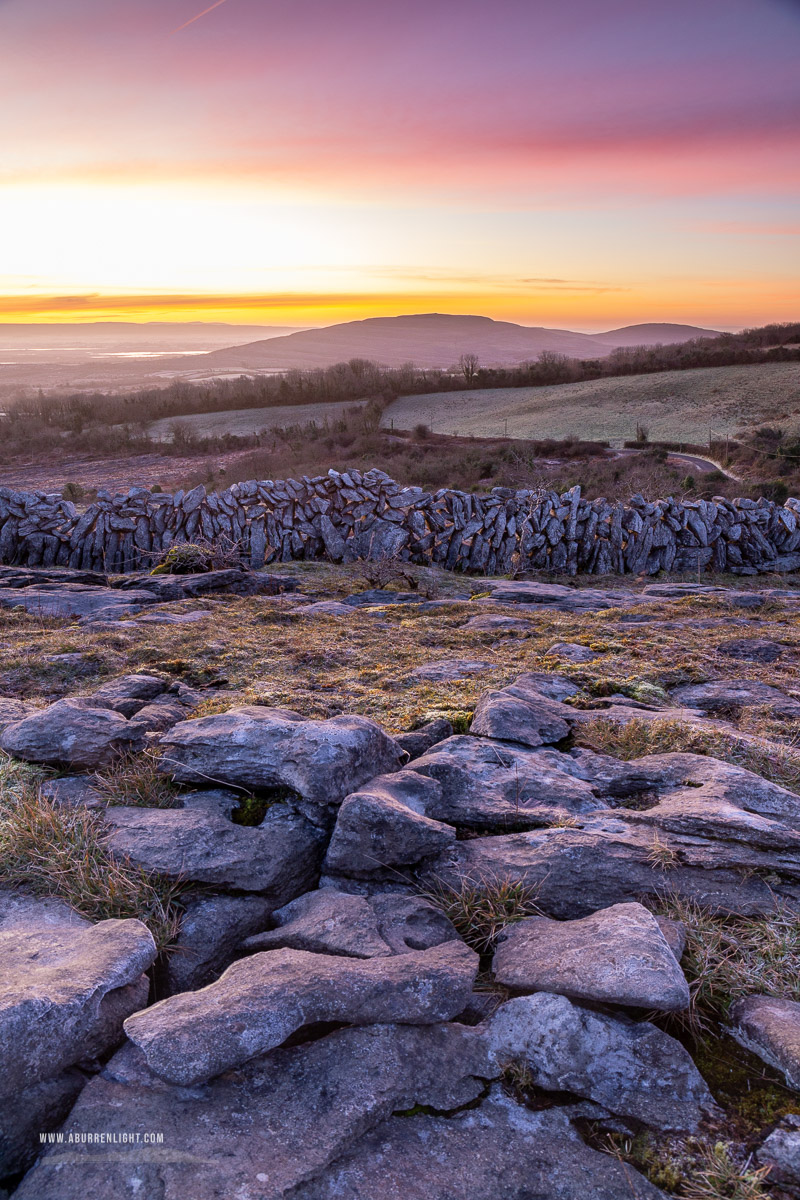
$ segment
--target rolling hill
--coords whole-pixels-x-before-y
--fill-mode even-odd
[[[709,338],[718,336],[718,331],[683,324],[661,323],[644,323],[624,327],[606,332],[602,332],[592,336],[599,343],[617,348],[661,344],[676,344],[699,338]]]
[[[635,437],[637,424],[647,427],[651,439],[707,443],[710,428],[716,437],[734,433],[735,429],[767,423],[800,433],[800,363],[765,363],[752,365],[716,367],[607,378],[533,388],[478,389],[400,397],[384,412],[383,425],[409,430],[422,422],[440,433],[494,437],[507,433],[512,438],[564,438],[572,436],[621,442]]]
[[[303,331],[215,351],[203,357],[203,366],[215,369],[306,369],[327,366],[356,357],[369,359],[391,368],[411,362],[422,368],[447,368],[457,363],[461,353],[475,353],[483,366],[514,365],[536,358],[546,350],[577,358],[603,358],[618,346],[682,341],[715,333],[690,326],[650,325],[633,326],[603,334],[592,335],[565,330],[523,326],[479,316],[422,314],[410,316],[373,318]]]

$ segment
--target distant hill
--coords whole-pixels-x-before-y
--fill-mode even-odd
[[[713,336],[711,332],[688,326],[661,324],[634,326],[604,335],[590,335],[567,330],[529,327],[479,316],[422,314],[407,316],[373,318],[309,330],[216,351],[204,356],[203,365],[216,369],[305,369],[324,367],[353,358],[366,358],[392,368],[411,362],[422,368],[447,368],[456,364],[463,353],[475,353],[481,366],[512,366],[536,358],[545,350],[576,358],[603,358],[618,346],[678,342],[697,336]]]
[[[719,336],[719,331],[688,325],[665,323],[642,323],[592,335],[595,340],[605,346],[620,347],[629,347],[642,345],[675,344],[699,338],[711,338]]]

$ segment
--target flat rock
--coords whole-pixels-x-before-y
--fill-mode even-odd
[[[140,1052],[129,1043],[87,1087],[64,1125],[65,1136],[73,1135],[73,1144],[48,1147],[21,1185],[14,1200],[85,1200],[86,1195],[113,1196],[115,1200],[218,1200],[242,1196],[259,1200],[281,1200],[352,1148],[357,1139],[391,1114],[421,1105],[447,1111],[474,1101],[484,1089],[484,1081],[500,1071],[489,1059],[480,1033],[460,1025],[406,1026],[376,1025],[339,1030],[295,1047],[278,1049],[191,1090],[166,1084],[149,1071]],[[132,1143],[115,1146],[112,1162],[107,1146],[86,1144],[80,1135],[102,1129],[121,1129],[142,1135],[157,1130],[164,1133],[163,1148]]]
[[[166,988],[170,994],[199,989],[218,977],[233,960],[242,941],[267,925],[274,906],[269,899],[256,895],[234,896],[207,896],[201,895],[181,898],[184,908],[179,933],[169,954],[165,970]]]
[[[55,928],[74,928],[89,929],[92,923],[78,913],[63,901],[49,897],[34,896],[14,888],[0,888],[0,931],[5,932],[15,929],[32,934],[37,929],[51,930]]]
[[[398,769],[405,755],[397,745],[375,722],[361,716],[342,716],[323,721],[309,720],[292,711],[249,705],[211,716],[185,721],[160,739],[164,750],[164,769],[179,782],[207,785],[210,781],[257,789],[289,789],[297,795],[293,802],[312,819],[327,819],[346,796],[374,777]]]
[[[441,798],[441,787],[436,780],[411,770],[406,769],[374,780],[362,790],[347,797],[340,807],[325,861],[325,870],[360,877],[381,875],[397,867],[413,865],[440,853],[455,841],[456,834],[452,826],[426,816],[426,810],[435,810]]]
[[[689,986],[656,920],[642,905],[633,902],[614,905],[578,920],[559,922],[539,915],[507,926],[499,941],[492,968],[496,980],[516,992],[552,992],[583,1000],[667,1011],[682,1010],[689,1006]]]
[[[139,589],[122,592],[114,588],[65,583],[43,583],[38,586],[19,589],[0,589],[0,607],[22,607],[34,615],[51,618],[81,618],[90,620],[102,613],[114,619],[126,615],[138,613],[142,607],[157,602],[158,596],[151,590]]]
[[[735,1002],[729,1014],[729,1031],[736,1041],[782,1074],[788,1085],[796,1091],[800,1091],[800,1003],[786,999],[780,999],[762,995],[752,995]]]
[[[800,703],[772,686],[752,680],[736,680],[732,681],[714,681],[702,684],[683,686],[672,690],[671,695],[680,704],[712,713],[723,713],[753,706],[764,706],[777,715],[792,717],[800,717]]]
[[[519,743],[532,747],[559,742],[569,734],[574,710],[558,701],[542,695],[526,676],[522,676],[504,689],[487,692],[479,700],[470,729],[472,735]]]
[[[533,1112],[517,1104],[497,1088],[478,1106],[450,1116],[415,1115],[391,1117],[369,1133],[319,1177],[293,1190],[292,1200],[436,1200],[610,1200],[631,1196],[639,1200],[666,1200],[665,1194],[623,1161],[589,1148],[571,1126],[567,1116],[557,1109]]]
[[[191,624],[208,619],[213,615],[209,612],[204,610],[195,610],[178,613],[167,613],[156,610],[146,612],[136,616],[133,620],[126,621],[125,625],[145,626],[150,625],[180,625]]]
[[[498,1009],[484,1028],[497,1061],[522,1060],[531,1070],[535,1084],[547,1091],[567,1092],[593,1101],[618,1116],[631,1118],[657,1130],[694,1131],[704,1116],[716,1110],[711,1094],[689,1055],[680,1043],[648,1022],[608,1016],[577,1006],[564,996],[540,993],[513,999]]]
[[[352,608],[401,604],[419,604],[423,598],[417,591],[403,592],[376,588],[353,594],[343,599],[343,604]]]
[[[597,819],[581,818],[581,827],[557,827],[460,841],[428,866],[422,877],[458,887],[465,877],[479,884],[484,880],[505,879],[522,882],[531,889],[542,912],[561,920],[582,917],[614,904],[649,896],[657,898],[668,892],[727,913],[750,915],[772,912],[781,889],[767,884],[761,877],[745,874],[746,864],[766,866],[774,861],[773,857],[751,849],[744,843],[719,843],[675,835],[664,835],[657,847],[652,831],[603,814]],[[658,853],[664,849],[670,860],[665,866]]]
[[[320,832],[301,816],[277,804],[267,814],[260,827],[248,827],[235,824],[208,808],[152,809],[137,807],[110,807],[104,814],[109,830],[108,845],[113,854],[129,859],[146,870],[158,872],[170,878],[263,894],[279,907],[315,884],[323,851]]]
[[[492,614],[486,614],[470,618],[464,625],[464,629],[471,632],[496,634],[501,633],[516,633],[529,634],[534,630],[530,620]]]
[[[535,828],[550,823],[556,812],[585,813],[603,807],[589,783],[563,771],[532,749],[491,738],[457,735],[437,745],[433,750],[414,761],[414,772],[436,780],[442,789],[439,798],[432,793],[424,808],[425,816],[461,827],[487,831]]]
[[[771,663],[781,658],[784,653],[784,647],[777,643],[768,639],[748,638],[740,638],[726,641],[718,644],[716,648],[717,653],[744,661]]]
[[[434,682],[449,682],[492,671],[496,665],[482,660],[464,659],[447,659],[414,668],[410,673],[411,677]]]
[[[302,1026],[331,1021],[353,1024],[432,1024],[453,1018],[466,1006],[478,968],[478,956],[461,942],[449,942],[429,950],[364,960],[290,950],[262,952],[232,964],[217,982],[200,991],[175,995],[129,1018],[124,1027],[129,1038],[144,1052],[149,1068],[166,1081],[188,1086],[239,1066],[279,1045]]]
[[[544,652],[546,656],[557,657],[570,662],[581,663],[592,661],[600,657],[599,653],[582,644],[567,642],[559,642],[553,644]]]
[[[40,788],[41,795],[56,807],[100,809],[107,807],[109,796],[93,785],[89,777],[82,775],[58,777],[44,782]]]
[[[108,709],[92,707],[82,699],[64,699],[7,726],[0,736],[0,749],[19,759],[55,766],[66,766],[84,770],[109,765],[122,753],[139,749],[143,743],[143,732],[118,713]]]
[[[29,929],[15,923],[0,931],[0,957],[4,965],[0,988],[0,1053],[3,1063],[0,1096],[11,1095],[59,1073],[84,1058],[94,1056],[111,1047],[120,1038],[123,1019],[147,1002],[148,984],[143,974],[156,958],[156,947],[146,926],[136,920],[106,920],[92,926],[60,924]]]
[[[302,616],[324,616],[343,617],[352,618],[355,606],[332,600],[314,602],[304,607],[300,610]]]
[[[514,581],[492,585],[491,603],[536,605],[562,612],[579,612],[596,611],[636,603],[638,599],[635,592],[616,589],[575,588],[556,584],[546,584],[533,581]]]

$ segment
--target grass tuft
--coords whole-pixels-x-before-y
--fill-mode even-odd
[[[673,897],[663,901],[662,912],[684,924],[688,942],[681,963],[690,985],[692,1008],[700,1018],[724,1019],[734,1001],[746,995],[755,993],[800,1001],[800,919],[787,908],[777,905],[774,911],[766,915],[747,917],[725,915],[705,908],[689,900]]]
[[[159,771],[159,754],[151,750],[147,750],[142,753],[120,756],[114,764],[94,773],[91,782],[106,798],[109,805],[119,805],[158,808],[170,808],[181,807],[176,786]]]
[[[691,1180],[682,1189],[682,1196],[687,1200],[757,1200],[767,1196],[764,1186],[770,1167],[756,1168],[750,1165],[750,1159],[740,1164],[732,1155],[729,1147],[724,1142],[718,1142],[711,1146],[704,1146],[701,1151],[701,1164]]]
[[[105,829],[100,816],[88,810],[56,807],[40,793],[39,785],[45,775],[4,758],[0,759],[0,875],[7,884],[22,887],[38,895],[60,898],[89,920],[136,917],[148,926],[160,950],[168,946],[176,938],[179,922],[177,902],[183,886],[110,854],[105,844]]]
[[[536,903],[537,890],[519,880],[489,876],[476,880],[465,877],[456,886],[438,880],[423,893],[424,897],[441,909],[450,920],[463,940],[480,954],[491,954],[494,950],[497,939],[505,926],[541,912]]]

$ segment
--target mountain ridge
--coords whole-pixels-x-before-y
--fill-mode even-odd
[[[447,369],[457,363],[461,354],[476,354],[482,366],[512,366],[538,357],[544,350],[578,358],[605,357],[619,346],[684,341],[694,337],[714,337],[718,332],[693,326],[664,323],[630,326],[600,334],[585,334],[568,330],[518,325],[483,316],[430,313],[387,317],[375,317],[264,339],[214,351],[204,356],[204,365],[244,369],[305,369],[324,367],[353,358],[368,358],[390,368],[412,362],[419,367]],[[642,331],[640,340],[635,339],[638,328]]]

